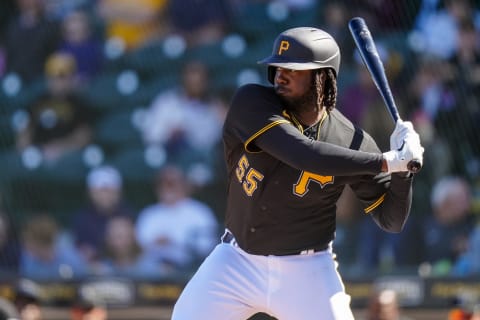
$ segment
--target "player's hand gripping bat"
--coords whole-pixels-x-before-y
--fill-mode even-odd
[[[354,17],[349,22],[348,26],[357,47],[364,63],[369,71],[372,78],[384,101],[388,110],[395,124],[399,119],[401,119],[393,97],[383,64],[380,58],[372,36],[366,23],[362,17]],[[422,164],[418,159],[412,159],[407,166],[408,170],[414,173],[418,172],[421,168]]]

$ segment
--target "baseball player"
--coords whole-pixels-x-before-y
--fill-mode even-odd
[[[372,138],[364,131],[353,126],[335,107],[337,91],[336,83],[340,62],[340,51],[336,42],[328,33],[316,28],[300,27],[284,31],[275,40],[272,55],[259,62],[268,65],[268,79],[274,87],[250,84],[239,88],[233,97],[224,126],[223,137],[228,175],[228,194],[225,224],[226,229],[221,241],[206,259],[184,289],[174,308],[172,320],[209,319],[244,320],[261,311],[281,320],[334,319],[354,319],[350,307],[350,298],[345,292],[332,248],[335,232],[336,202],[347,183],[363,203],[365,213],[374,219],[378,226],[388,232],[400,232],[409,214],[412,192],[412,173],[408,173],[407,162],[415,158],[423,161],[423,150],[420,141],[410,122],[398,122],[391,136],[391,150],[382,153]]]

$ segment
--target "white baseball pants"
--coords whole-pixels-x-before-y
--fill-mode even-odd
[[[345,293],[343,282],[337,271],[337,263],[334,259],[332,251],[328,250],[303,255],[281,256],[264,256],[248,254],[238,247],[227,243],[221,243],[212,251],[186,286],[175,305],[172,320],[245,320],[259,312],[264,312],[281,320],[349,320],[354,319],[350,306],[350,296]]]

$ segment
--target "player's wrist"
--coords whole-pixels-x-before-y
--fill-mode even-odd
[[[398,166],[398,162],[397,158],[398,154],[397,155],[398,151],[394,150],[389,150],[391,151],[385,152],[383,154],[383,162],[385,162],[385,172],[400,171],[402,171],[397,169],[399,168],[392,168]]]
[[[388,172],[388,166],[387,161],[385,157],[385,156],[382,157],[381,166],[381,172]]]

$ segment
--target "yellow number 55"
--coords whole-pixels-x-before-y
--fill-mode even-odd
[[[238,165],[236,169],[236,176],[239,182],[242,186],[245,192],[250,197],[258,187],[258,182],[262,181],[264,177],[263,175],[255,169],[250,167],[247,157],[244,155],[238,160]]]

